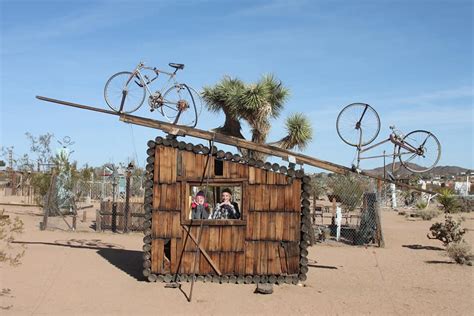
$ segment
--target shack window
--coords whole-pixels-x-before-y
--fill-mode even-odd
[[[197,220],[201,219],[210,220],[243,220],[242,211],[242,184],[238,183],[227,184],[219,183],[213,183],[208,185],[190,184],[187,197],[186,219],[190,219]]]

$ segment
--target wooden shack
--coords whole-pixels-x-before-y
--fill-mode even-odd
[[[145,199],[144,246],[143,274],[150,281],[170,282],[176,273],[179,281],[189,281],[194,271],[198,281],[241,283],[297,283],[306,279],[311,223],[309,217],[309,179],[302,170],[289,169],[278,164],[252,159],[245,159],[238,155],[203,146],[158,137],[153,141],[148,141],[147,175]],[[205,190],[211,205],[218,201],[220,191],[229,187],[233,192],[233,198],[239,206],[241,215],[239,219],[216,219],[190,220],[192,198],[197,190]],[[200,249],[198,258],[198,243]]]

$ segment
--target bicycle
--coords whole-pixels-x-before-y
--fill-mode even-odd
[[[123,114],[128,114],[137,111],[143,104],[148,93],[148,103],[152,112],[158,109],[163,116],[171,123],[188,126],[195,127],[201,110],[201,105],[199,95],[195,90],[184,83],[178,83],[176,80],[176,74],[178,70],[184,69],[184,64],[169,63],[170,67],[175,68],[174,72],[168,72],[152,67],[145,66],[145,62],[140,62],[132,72],[124,71],[116,73],[109,78],[104,88],[104,95],[107,105],[114,111]],[[151,91],[149,85],[158,78],[160,74],[168,76],[168,80],[161,90]],[[148,76],[152,74],[152,79]]]
[[[339,114],[336,121],[336,127],[339,137],[347,144],[351,146],[355,146],[357,151],[357,164],[352,166],[353,170],[359,171],[360,160],[387,157],[392,157],[392,172],[395,172],[395,161],[397,157],[400,161],[401,165],[411,172],[416,173],[426,172],[434,168],[440,159],[441,153],[441,147],[440,143],[434,134],[425,130],[415,130],[405,135],[398,130],[393,126],[389,126],[392,131],[388,138],[382,141],[367,147],[371,143],[375,140],[380,131],[380,119],[378,114],[370,105],[363,103],[352,103],[343,108]],[[393,154],[388,154],[366,157],[360,155],[387,142],[394,143],[394,149]]]

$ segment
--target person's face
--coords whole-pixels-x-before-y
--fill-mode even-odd
[[[197,204],[202,205],[204,204],[205,198],[202,196],[200,195],[195,198],[197,199],[195,199]]]
[[[231,194],[228,193],[228,192],[224,192],[221,194],[221,198],[222,202],[230,202],[231,198]]]

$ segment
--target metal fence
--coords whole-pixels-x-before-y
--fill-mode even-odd
[[[381,221],[381,204],[383,204],[383,186],[375,180],[367,177],[354,174],[344,175],[331,174],[324,177],[313,177],[313,191],[312,212],[311,216],[316,240],[322,242],[334,241],[354,245],[375,244],[383,247],[383,237]]]

